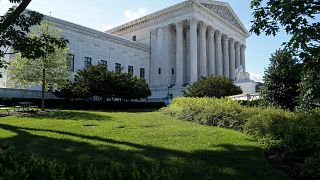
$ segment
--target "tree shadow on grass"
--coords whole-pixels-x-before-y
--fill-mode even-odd
[[[111,118],[110,116],[94,113],[78,111],[52,111],[47,113],[41,114],[33,114],[25,116],[18,116],[21,118],[27,117],[31,117],[35,119],[47,119],[66,120],[90,120],[103,121],[110,120]]]
[[[14,146],[17,151],[31,151],[36,154],[45,159],[57,159],[69,163],[83,162],[84,163],[93,163],[95,166],[100,167],[111,165],[119,165],[124,169],[128,168],[133,163],[137,164],[143,169],[151,171],[155,168],[165,169],[169,170],[174,169],[179,172],[177,177],[172,178],[187,179],[279,179],[287,178],[281,173],[275,173],[275,170],[266,161],[260,148],[253,146],[239,146],[228,144],[224,144],[217,146],[217,150],[201,150],[190,152],[163,148],[147,145],[143,145],[130,142],[111,139],[94,136],[90,136],[68,132],[61,132],[61,131],[19,127],[10,125],[0,124],[0,128],[16,133],[17,135],[4,140]],[[91,140],[100,142],[100,145],[94,145],[89,143],[67,139],[58,139],[37,135],[31,134],[32,130],[34,132],[64,134],[68,139],[68,136],[74,137],[89,141]],[[122,146],[128,146],[128,151],[121,148]]]

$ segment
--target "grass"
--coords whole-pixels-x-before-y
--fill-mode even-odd
[[[256,140],[239,132],[215,127],[209,127],[178,120],[172,117],[162,115],[158,112],[106,112],[72,111],[57,111],[42,115],[35,115],[0,118],[0,138],[5,142],[14,145],[16,151],[30,151],[45,159],[56,159],[68,163],[74,163],[79,162],[92,164],[97,167],[101,167],[110,165],[125,168],[134,162],[139,167],[148,171],[155,167],[168,170],[165,172],[176,171],[174,178],[185,179],[289,179],[286,175],[280,171],[273,168],[267,161],[262,150]]]

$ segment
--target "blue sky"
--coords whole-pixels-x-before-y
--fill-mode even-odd
[[[52,16],[101,31],[124,23],[134,19],[162,9],[183,1],[184,0],[89,0],[33,0],[28,8],[44,14]],[[246,59],[247,71],[251,73],[251,78],[257,81],[261,81],[265,69],[269,63],[269,58],[271,54],[281,47],[281,44],[290,38],[283,32],[274,37],[258,36],[252,34],[251,36],[247,41]],[[248,30],[251,25],[250,21],[252,20],[252,11],[250,8],[250,0],[221,0],[229,3]],[[4,14],[7,9],[12,5],[6,0],[0,0],[0,15]]]

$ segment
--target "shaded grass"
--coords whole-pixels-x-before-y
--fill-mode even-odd
[[[79,162],[93,164],[97,167],[110,166],[118,166],[124,169],[134,163],[143,169],[151,171],[156,167],[161,169],[167,169],[177,172],[173,178],[196,179],[287,179],[286,175],[270,166],[264,157],[263,151],[255,140],[239,132],[213,127],[207,127],[188,122],[180,121],[174,118],[162,115],[157,112],[99,112],[77,111],[59,111],[41,115],[35,115],[23,117],[8,117],[0,119],[0,138],[4,141],[15,146],[15,151],[30,151],[45,159],[57,159],[69,163]],[[88,129],[88,124],[95,127]]]

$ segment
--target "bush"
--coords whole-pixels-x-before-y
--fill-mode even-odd
[[[241,129],[241,127],[244,122],[244,115],[242,109],[243,107],[236,101],[228,99],[221,99],[199,98],[175,98],[170,107],[162,108],[161,111],[162,113],[175,116],[176,117],[184,120],[196,122],[202,124],[213,126],[217,126],[222,127],[236,129]]]
[[[195,83],[191,86],[187,88],[185,92],[185,96],[188,97],[199,97],[197,98],[204,97],[221,98],[234,95],[242,94],[242,91],[240,87],[235,85],[232,80],[225,77],[219,76],[211,76],[207,77],[202,77]]]
[[[300,163],[306,163],[305,165],[307,169],[305,174],[312,177],[320,174],[319,166],[312,168],[311,164],[318,165],[320,159],[312,157],[320,151],[320,110],[314,112],[309,114],[302,114],[275,108],[243,107],[239,102],[228,99],[193,98],[178,98],[173,100],[172,104],[168,107],[162,108],[160,111],[165,114],[172,115],[183,120],[193,121],[202,124],[240,130],[257,138],[259,142],[261,142],[265,149],[272,152],[280,153],[283,158],[293,160]]]
[[[304,171],[302,176],[309,177],[316,179],[320,179],[320,153],[319,153],[307,158],[306,157]]]
[[[7,152],[0,152],[0,179],[6,179],[10,180],[21,179],[60,179],[80,179],[78,180],[85,179],[142,179],[148,177],[147,179],[172,179],[182,174],[178,169],[170,168],[160,164],[152,164],[146,168],[140,167],[138,163],[134,163],[129,164],[125,167],[115,163],[106,161],[107,165],[99,168],[89,164],[78,163],[76,162],[67,164],[54,160],[45,160],[31,153],[17,153],[12,150],[8,150]]]

